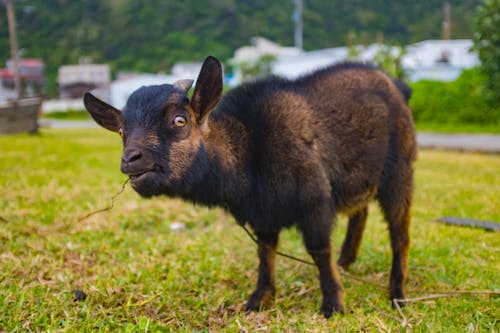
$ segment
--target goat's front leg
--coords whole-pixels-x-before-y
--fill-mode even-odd
[[[275,295],[275,285],[274,268],[276,249],[278,241],[278,233],[268,234],[261,234],[257,233],[258,245],[259,269],[258,280],[256,289],[251,295],[246,305],[246,311],[257,311],[265,307],[269,306]]]
[[[330,234],[334,215],[329,208],[325,207],[324,209],[320,209],[300,225],[301,230],[303,234],[304,240],[307,250],[312,257],[319,271],[320,285],[323,297],[321,309],[321,313],[327,318],[331,317],[333,313],[344,313],[343,294],[343,288],[336,265],[332,265],[332,261],[330,243]]]
[[[324,248],[320,249],[308,250],[319,270],[320,284],[321,290],[323,295],[323,299],[321,308],[321,312],[326,318],[330,318],[333,313],[344,313],[343,296],[343,288],[341,283],[336,265],[331,265],[331,250],[328,246]]]

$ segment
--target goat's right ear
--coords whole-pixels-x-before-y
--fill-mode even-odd
[[[191,105],[195,114],[197,121],[200,125],[206,121],[210,112],[216,105],[221,98],[223,89],[222,72],[222,64],[215,58],[209,55],[204,62],[200,71],[192,98]]]
[[[94,120],[101,126],[111,131],[115,132],[119,132],[121,125],[121,112],[110,105],[102,101],[91,94],[92,93],[87,92],[84,96],[84,104],[86,108]]]

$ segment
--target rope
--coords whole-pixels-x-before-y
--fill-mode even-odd
[[[468,291],[460,290],[458,291],[443,291],[433,292],[436,294],[413,298],[397,299],[393,299],[394,304],[399,303],[406,303],[438,298],[449,297],[464,295],[500,295],[500,291],[482,290],[478,291],[476,290]],[[388,287],[359,277],[351,274],[341,269],[339,273],[353,280],[369,285],[379,288],[379,289],[387,291]],[[316,266],[313,262],[302,259],[279,251],[274,252],[278,255],[305,264]],[[275,250],[262,243],[248,230],[244,224],[242,227],[247,234],[252,240],[256,244],[259,246],[264,246],[274,251]],[[407,290],[411,293],[422,294],[423,292],[419,290]],[[395,307],[398,308],[399,304]]]
[[[121,189],[111,197],[110,201],[111,201],[109,206],[93,211],[90,212],[85,215],[77,220],[77,222],[81,222],[94,215],[100,213],[111,210],[114,206],[115,201],[116,197],[123,193],[125,189],[126,184],[131,180],[128,177],[122,185]],[[6,218],[5,217],[0,215],[0,220],[1,222],[10,223],[10,221]]]
[[[77,220],[77,222],[81,222],[94,215],[100,213],[111,210],[114,206],[114,202],[116,197],[120,195],[125,189],[126,184],[131,180],[128,177],[122,185],[121,189],[116,194],[111,197],[111,201],[110,205],[104,208],[93,211],[89,213]]]
[[[484,290],[476,290],[466,291],[461,290],[457,291],[445,291],[435,292],[435,294],[411,298],[397,299],[396,298],[392,300],[394,307],[398,313],[399,317],[391,314],[388,314],[383,311],[370,302],[373,308],[383,315],[399,322],[404,327],[411,329],[412,327],[412,323],[403,312],[401,306],[405,303],[417,302],[440,298],[455,297],[463,295],[500,295],[500,291]],[[341,274],[353,280],[376,287],[383,290],[387,290],[387,287],[350,274],[341,269],[340,270]],[[280,256],[302,263],[310,265],[315,265],[314,263],[287,254],[282,252],[276,251],[275,253]],[[268,245],[262,243],[247,229],[245,225],[241,226],[247,234],[252,240],[256,244],[259,246],[264,246],[270,248]],[[417,290],[410,290],[411,293],[421,294],[424,292]],[[272,252],[276,250],[271,247]]]
[[[264,246],[269,248],[273,251],[278,255],[298,262],[313,266],[317,266],[313,262],[306,260],[287,254],[283,252],[277,251],[273,248],[268,247],[267,245],[260,242],[248,229],[245,225],[242,225],[243,230],[245,231],[247,235],[251,238],[253,242],[259,246]],[[340,268],[340,274],[345,276],[353,280],[376,287],[385,291],[389,289],[386,286],[372,282],[362,278],[353,275],[347,272]]]
[[[296,257],[287,254],[276,250],[276,254],[286,258],[300,262],[306,264],[314,266],[316,266],[313,262],[309,261]],[[249,237],[259,246],[264,246],[270,248],[265,244],[260,243],[256,237],[247,229],[245,225],[242,225],[242,227]]]

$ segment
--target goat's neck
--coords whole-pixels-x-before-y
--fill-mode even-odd
[[[224,206],[232,205],[232,201],[239,201],[244,197],[248,190],[248,178],[246,164],[247,157],[245,140],[246,142],[246,137],[244,129],[237,130],[239,124],[227,119],[225,121],[213,122],[207,126],[203,142],[208,163],[208,169],[198,190],[201,199],[207,203]]]

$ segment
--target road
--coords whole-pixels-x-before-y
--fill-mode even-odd
[[[486,134],[444,134],[422,133],[418,133],[417,138],[418,144],[420,148],[428,148],[450,150],[479,152],[500,154],[500,135]]]

